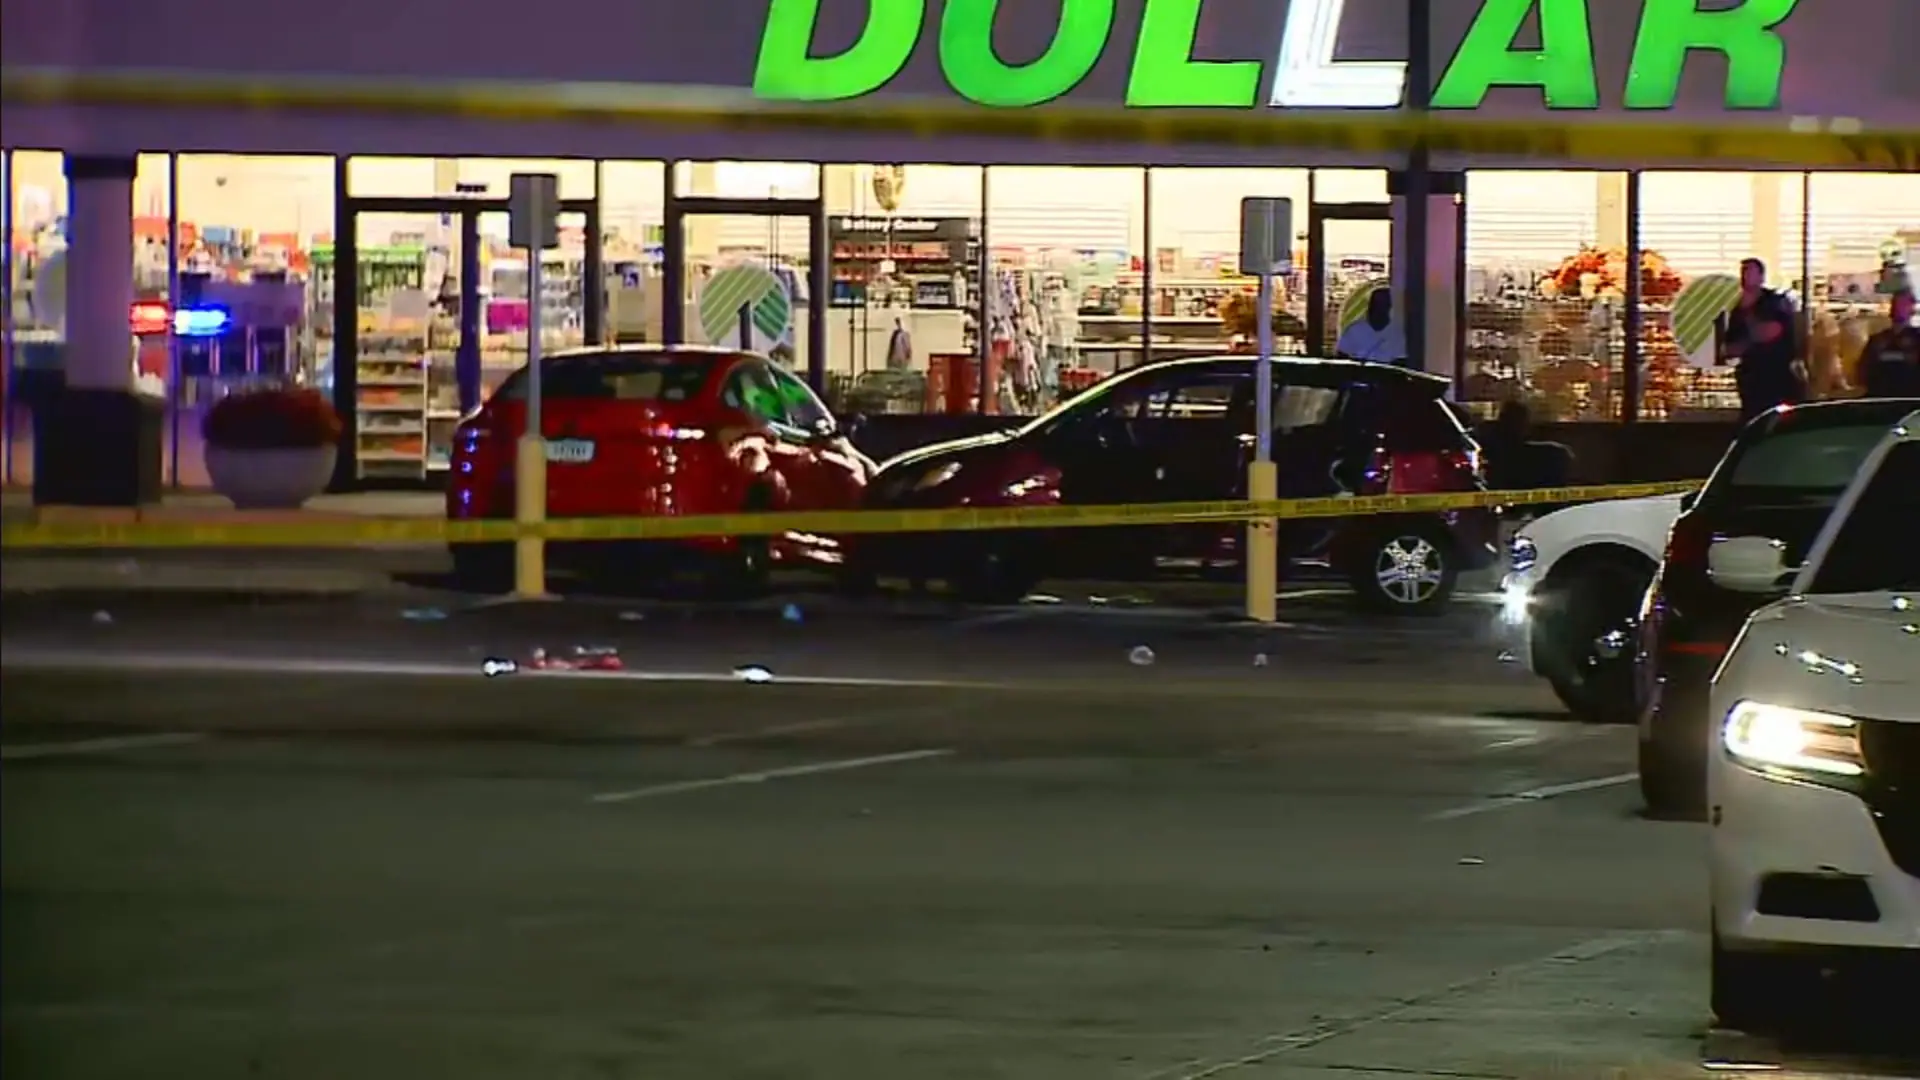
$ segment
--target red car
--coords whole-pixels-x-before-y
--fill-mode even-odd
[[[887,461],[868,488],[867,506],[884,509],[1074,504],[1099,505],[1243,499],[1253,446],[1255,358],[1238,355],[1154,362],[1105,381],[1015,431],[925,447]],[[1391,366],[1340,360],[1283,359],[1274,361],[1273,454],[1279,468],[1281,497],[1466,492],[1484,490],[1479,447],[1445,399],[1447,380]],[[1178,569],[1239,573],[1242,524],[1199,523],[1188,525],[856,537],[849,557],[863,574],[945,579],[965,598],[997,602],[1019,598],[1048,576],[1121,579]],[[1490,508],[1443,512],[1282,522],[1281,544],[1292,560],[1325,565],[1347,580],[1370,606],[1389,612],[1427,612],[1445,605],[1461,572],[1492,564],[1498,517]]]
[[[694,347],[623,346],[559,352],[542,358],[542,426],[548,451],[548,517],[703,515],[748,511],[855,509],[874,466],[849,444],[825,406],[804,382],[762,356],[730,350]],[[793,535],[763,538],[557,543],[548,547],[554,567],[643,582],[689,568],[730,589],[752,589],[762,584],[773,562],[796,559],[838,563],[840,554],[830,538]],[[509,519],[513,516],[515,443],[525,432],[528,371],[515,371],[456,433],[446,505],[449,520]],[[511,544],[454,544],[455,570],[464,580],[498,582],[511,573]]]

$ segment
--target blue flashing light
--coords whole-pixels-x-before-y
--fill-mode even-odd
[[[183,337],[216,337],[227,333],[232,325],[232,317],[227,310],[220,308],[189,308],[175,310],[173,320],[173,328],[175,335]]]

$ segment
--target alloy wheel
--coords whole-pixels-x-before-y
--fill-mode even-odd
[[[1417,535],[1395,537],[1380,547],[1375,566],[1375,580],[1382,595],[1396,604],[1416,606],[1430,601],[1445,586],[1446,568],[1444,553],[1428,539]]]

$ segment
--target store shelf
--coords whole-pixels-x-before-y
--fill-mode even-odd
[[[429,358],[427,329],[407,326],[361,333],[356,364],[356,453],[360,475],[383,477],[424,476],[427,451],[427,415],[429,399]]]

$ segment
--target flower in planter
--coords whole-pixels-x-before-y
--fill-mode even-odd
[[[273,388],[234,393],[218,401],[206,416],[202,431],[208,446],[237,450],[279,450],[306,449],[335,446],[344,428],[329,399],[314,390],[297,388]]]

